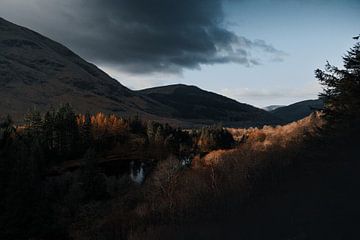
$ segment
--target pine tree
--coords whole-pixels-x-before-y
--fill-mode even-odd
[[[45,145],[46,149],[49,154],[52,154],[55,147],[55,115],[54,110],[50,110],[49,112],[48,110],[44,116],[43,126],[44,138]]]
[[[13,124],[13,122],[10,116],[9,115],[2,121],[0,121],[0,149],[4,148],[6,145],[10,144],[11,135],[14,133],[15,133],[15,128]]]
[[[354,47],[349,50],[344,58],[344,69],[340,69],[327,63],[324,71],[317,69],[314,73],[324,87],[324,92],[319,95],[324,100],[325,104],[324,111],[326,119],[328,120],[330,124],[335,125],[339,124],[351,126],[359,123],[360,117],[360,47],[360,43],[356,43]]]
[[[25,115],[25,121],[27,130],[31,132],[31,134],[38,136],[42,133],[43,122],[42,119],[41,114],[38,110],[34,109],[30,111]]]
[[[70,104],[65,104],[59,108],[55,115],[54,120],[56,146],[57,148],[57,152],[60,156],[71,157],[76,153],[77,149],[79,134],[79,128],[78,128],[76,115],[73,110]]]
[[[80,132],[81,136],[82,146],[84,149],[88,149],[92,143],[92,129],[91,116],[89,112],[87,112],[84,116],[83,122],[80,128]]]

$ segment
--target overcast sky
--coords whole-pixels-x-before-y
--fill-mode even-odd
[[[275,104],[286,104],[305,99],[316,98],[321,88],[314,77],[314,69],[323,68],[327,59],[331,64],[342,65],[341,56],[355,43],[352,37],[360,33],[360,0],[311,0],[307,1],[293,0],[284,1],[274,0],[85,0],[0,0],[0,16],[17,24],[28,27],[65,45],[87,60],[93,62],[124,85],[132,89],[140,89],[148,87],[178,83],[195,85],[260,107]]]

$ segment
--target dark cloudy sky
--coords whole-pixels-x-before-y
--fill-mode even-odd
[[[354,43],[351,37],[360,33],[360,1],[352,0],[311,0],[307,1],[293,0],[284,1],[274,0],[103,0],[0,0],[0,16],[15,23],[29,27],[64,44],[86,59],[96,64],[125,85],[133,89],[176,83],[193,84],[235,98],[240,101],[260,106],[275,104],[285,104],[304,99],[315,98],[320,88],[313,76],[314,69],[324,66],[326,59],[337,65],[341,65],[341,56]]]

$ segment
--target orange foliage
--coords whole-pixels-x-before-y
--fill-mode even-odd
[[[255,150],[265,150],[270,147],[273,146],[284,148],[292,144],[303,140],[306,135],[311,135],[316,133],[316,129],[321,127],[324,123],[321,112],[316,112],[305,118],[295,122],[282,126],[278,126],[274,127],[270,126],[265,126],[260,129],[256,128],[242,129],[228,129],[229,131],[237,141],[244,143],[251,146]]]
[[[126,120],[113,114],[109,115],[105,115],[104,113],[98,113],[90,116],[91,129],[92,133],[95,138],[100,138],[106,134],[111,135],[116,135],[121,134],[127,131],[129,128],[127,123]],[[77,118],[77,122],[79,126],[84,126],[86,123],[86,115],[85,115],[80,114]]]

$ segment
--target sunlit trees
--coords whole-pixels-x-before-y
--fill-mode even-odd
[[[80,141],[82,146],[86,149],[90,146],[96,143],[100,147],[107,148],[112,147],[114,143],[118,141],[123,141],[127,137],[129,130],[129,123],[125,119],[112,114],[111,115],[107,115],[103,113],[98,113],[94,115],[90,115],[89,113],[84,114],[86,115],[80,114],[77,117],[77,123],[79,128],[80,134]]]

